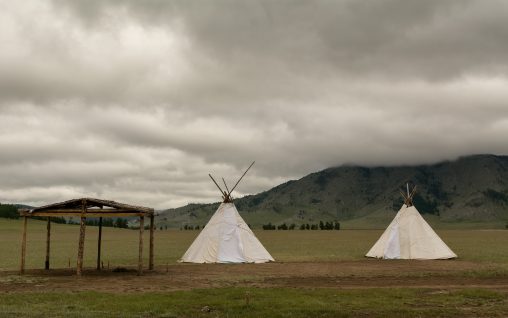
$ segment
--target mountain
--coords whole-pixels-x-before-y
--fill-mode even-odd
[[[338,221],[352,228],[359,228],[385,227],[403,203],[399,190],[408,182],[417,185],[417,194],[414,200],[415,205],[424,216],[433,223],[477,222],[504,223],[508,220],[508,156],[484,155],[475,155],[430,165],[379,167],[365,167],[348,165],[330,168],[308,175],[298,180],[287,182],[262,193],[247,196],[234,200],[245,221],[255,228],[268,223],[279,224],[284,222],[288,224],[317,223],[321,221]],[[180,227],[185,225],[205,225],[220,203],[213,204],[190,204],[186,206],[161,212],[157,220],[157,226]]]

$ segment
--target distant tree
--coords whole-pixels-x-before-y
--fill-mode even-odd
[[[63,217],[51,217],[51,222],[61,224],[65,224],[67,223],[65,218]]]
[[[301,224],[299,228],[301,230],[305,230],[306,229],[305,224]]]
[[[276,228],[276,226],[271,224],[271,222],[267,223],[269,224],[262,225],[263,230],[275,230]]]
[[[119,218],[117,218],[114,223],[114,227],[123,228],[128,228],[128,223],[127,219]]]
[[[288,230],[288,225],[287,227],[286,223],[284,223],[280,225],[276,228],[279,230]]]
[[[289,230],[294,230],[296,226],[293,222],[289,227]]]
[[[167,225],[165,225],[165,230],[167,230]]]
[[[311,230],[318,230],[318,225],[316,224],[312,224],[311,226]]]
[[[195,225],[195,230],[200,230],[200,226],[198,224],[196,227]]]
[[[19,218],[19,214],[16,206],[8,204],[0,204],[0,217],[5,218],[13,219],[17,219]]]
[[[305,225],[306,229],[306,230],[310,230],[310,225],[308,223]]]
[[[340,223],[339,222],[335,222],[334,225],[334,230],[340,230]]]
[[[325,228],[323,221],[320,221],[319,224],[319,228],[320,230],[324,230]]]

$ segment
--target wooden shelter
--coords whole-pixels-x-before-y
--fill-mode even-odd
[[[83,266],[83,259],[86,225],[86,217],[99,218],[98,250],[97,259],[97,270],[101,269],[101,252],[102,218],[107,217],[113,218],[120,217],[139,217],[139,244],[138,275],[141,275],[143,270],[143,241],[144,221],[145,217],[150,217],[150,239],[149,262],[149,269],[152,270],[154,266],[154,209],[145,207],[129,205],[112,201],[90,198],[80,198],[52,204],[32,209],[19,209],[20,216],[23,216],[23,227],[20,271],[23,275],[25,268],[26,240],[27,230],[27,221],[29,217],[47,217],[47,229],[45,269],[49,269],[50,243],[51,226],[50,217],[66,217],[71,216],[80,218],[80,229],[78,249],[77,265],[76,274],[81,277]]]

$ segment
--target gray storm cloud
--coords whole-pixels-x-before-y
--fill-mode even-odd
[[[505,138],[508,132],[508,41],[508,3],[504,1],[213,1],[34,1],[16,2],[0,0],[0,149],[0,202],[20,202],[37,205],[80,196],[96,196],[162,208],[175,207],[191,202],[211,202],[220,198],[207,176],[209,171],[232,182],[253,159],[258,162],[236,195],[263,191],[277,184],[326,167],[347,163],[374,165],[426,163],[474,153],[508,154]]]

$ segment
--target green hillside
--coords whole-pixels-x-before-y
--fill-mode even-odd
[[[414,204],[429,222],[443,228],[454,228],[458,222],[465,227],[477,228],[486,227],[504,227],[508,218],[508,156],[482,155],[461,157],[457,161],[443,162],[431,165],[382,167],[340,166],[313,173],[295,181],[290,181],[258,194],[236,199],[235,204],[247,223],[255,227],[268,223],[277,224],[284,222],[288,224],[317,223],[321,220],[326,221],[339,220],[346,228],[381,228],[387,225],[403,202],[398,190],[407,182],[416,184],[419,188]],[[185,224],[203,226],[215,211],[219,203],[213,204],[192,204],[180,208],[163,211],[157,221],[158,226],[179,227]]]

